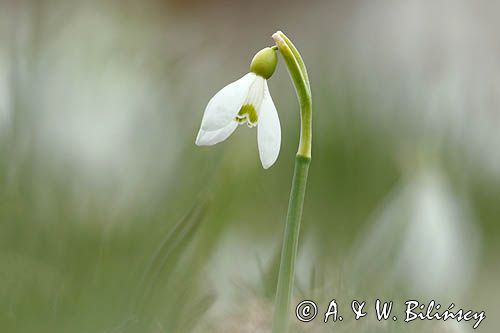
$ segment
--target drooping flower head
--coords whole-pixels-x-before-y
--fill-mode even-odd
[[[196,139],[196,145],[201,146],[214,145],[227,139],[239,125],[247,124],[248,127],[257,127],[257,137],[260,160],[265,170],[275,163],[279,153],[281,141],[281,129],[278,114],[268,88],[267,80],[271,77],[275,70],[277,62],[276,50],[268,47],[261,50],[254,57],[250,66],[250,72],[238,80],[227,85],[213,96],[206,107],[199,132]]]

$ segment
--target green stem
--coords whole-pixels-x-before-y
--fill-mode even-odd
[[[290,306],[294,283],[295,266],[303,205],[305,194],[310,158],[297,155],[296,159],[288,210],[284,233],[284,239],[281,256],[276,296],[275,305],[275,310],[273,324],[273,333],[282,333],[287,331]]]
[[[292,43],[282,32],[278,31],[272,36],[287,66],[289,73],[294,85],[300,106],[301,124],[300,140],[297,154],[300,155],[311,158],[312,132],[312,100],[310,86],[308,76],[305,65],[297,49]]]
[[[309,81],[305,65],[297,49],[287,37],[281,32],[277,32],[272,36],[288,68],[289,73],[292,79],[300,105],[301,127],[299,146],[295,162],[295,166],[284,233],[276,294],[275,307],[273,322],[273,333],[283,333],[287,331],[290,307],[294,283],[295,267],[300,229],[300,225],[307,181],[308,170],[311,159],[312,129],[312,101]]]

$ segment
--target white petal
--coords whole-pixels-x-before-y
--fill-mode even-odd
[[[223,128],[219,130],[213,131],[205,131],[202,129],[200,129],[195,143],[199,146],[205,146],[214,145],[227,139],[234,131],[237,128],[238,124],[236,121],[233,121],[227,125]]]
[[[229,84],[223,88],[214,96],[211,99],[206,107],[202,121],[201,128],[205,131],[213,131],[221,129],[228,125],[236,117],[247,96],[250,86],[254,82],[256,75],[253,73],[249,73],[238,80]]]
[[[245,101],[245,104],[249,104],[253,105],[256,109],[257,113],[258,112],[263,99],[266,87],[266,84],[267,80],[260,76],[256,76],[256,77],[250,86],[249,89],[247,97]]]
[[[268,89],[267,81],[265,81],[264,97],[260,107],[258,123],[258,145],[261,162],[264,169],[267,169],[274,164],[279,154],[281,142],[281,129],[278,114]]]

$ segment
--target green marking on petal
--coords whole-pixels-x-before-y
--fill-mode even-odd
[[[256,126],[258,120],[258,116],[257,112],[255,108],[252,104],[244,104],[241,108],[235,120],[240,124],[245,124],[243,123],[248,122],[249,126],[254,127],[252,126]]]

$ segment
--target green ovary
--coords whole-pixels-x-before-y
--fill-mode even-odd
[[[256,125],[258,120],[258,116],[257,112],[255,108],[252,104],[244,104],[241,108],[237,116],[236,117],[236,121],[241,124],[248,122],[249,125],[254,126]]]

